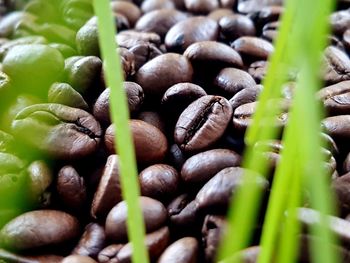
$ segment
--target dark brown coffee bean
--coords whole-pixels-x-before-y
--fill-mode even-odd
[[[330,15],[330,23],[332,30],[335,34],[340,35],[344,33],[350,26],[350,11],[348,10],[341,10],[336,12],[335,12]]]
[[[138,20],[135,26],[135,30],[146,32],[154,32],[158,34],[162,38],[164,38],[166,34],[172,26],[181,21],[187,19],[188,15],[182,12],[178,11],[174,9],[160,9],[145,14]]]
[[[77,219],[66,213],[54,210],[38,210],[25,213],[13,219],[4,226],[0,232],[0,236],[1,244],[19,250],[37,248],[45,246],[58,245],[76,238],[79,233],[79,224]]]
[[[199,151],[207,148],[218,140],[224,133],[232,115],[232,109],[228,102],[225,98],[218,96],[211,96],[204,96],[191,103],[183,112],[180,116],[176,125],[174,134],[175,142],[179,145],[181,149],[187,152]]]
[[[183,181],[189,184],[201,184],[205,183],[209,180],[216,174],[223,169],[229,167],[235,166],[239,166],[241,162],[241,156],[233,151],[225,149],[216,149],[202,152],[191,157],[185,162],[181,170],[181,177]]]
[[[141,10],[145,13],[151,12],[157,10],[163,10],[170,9],[174,9],[175,7],[174,1],[168,0],[146,0],[142,2],[141,6]]]
[[[243,62],[240,55],[234,50],[225,44],[213,41],[201,41],[203,42],[198,42],[191,45],[185,50],[184,55],[186,57],[193,63],[198,63],[202,65],[204,63],[209,65],[207,66],[213,67],[213,65],[221,67],[234,67],[243,68]]]
[[[120,250],[124,245],[120,244],[113,244],[106,247],[102,250],[100,252],[98,256],[98,261],[101,263],[116,263],[118,262],[117,255],[118,254]]]
[[[335,140],[344,140],[344,141],[348,140],[349,137],[350,139],[350,125],[349,127],[350,121],[350,115],[338,115],[340,116],[335,116],[326,118],[322,121],[322,125],[324,129],[324,131],[328,134]]]
[[[118,34],[116,38],[119,46],[122,47],[129,49],[139,44],[148,43],[153,44],[158,47],[161,43],[161,39],[159,35],[155,33],[151,32],[141,32],[130,30],[126,30],[119,33]]]
[[[206,210],[210,209],[214,210],[226,209],[228,205],[231,198],[239,188],[241,186],[244,174],[244,172],[246,176],[251,176],[250,179],[249,184],[256,184],[257,187],[265,192],[267,191],[269,186],[269,182],[264,178],[260,175],[248,170],[238,167],[230,167],[222,170],[206,183],[198,193],[195,200],[198,205],[198,208],[202,210]]]
[[[109,213],[106,219],[105,231],[108,238],[115,241],[127,241],[127,228],[126,224],[127,216],[127,206],[125,201],[122,201],[115,206]],[[148,233],[154,231],[158,229],[164,225],[167,218],[167,213],[165,208],[162,203],[154,199],[147,197],[141,197],[139,198],[145,224],[146,232]]]
[[[203,226],[201,231],[202,233],[202,238],[205,251],[205,259],[209,262],[214,262],[214,261],[216,257],[218,247],[221,240],[221,238],[226,229],[227,225],[227,221],[226,220],[223,216],[211,215],[207,215],[204,220]]]
[[[338,48],[330,46],[326,48],[325,53],[325,58],[324,56],[325,61],[325,65],[323,69],[323,80],[327,82],[325,83],[332,84],[347,80],[350,80],[350,60],[346,54]]]
[[[167,208],[169,220],[172,227],[176,227],[174,228],[180,230],[178,229],[184,230],[187,228],[193,228],[197,223],[197,217],[198,207],[195,201],[194,202],[188,194],[183,194],[171,201]]]
[[[74,255],[72,255],[67,257],[62,260],[62,263],[98,263],[95,260],[90,257],[86,256]]]
[[[163,227],[158,230],[146,235],[146,239],[145,242],[147,250],[148,250],[149,256],[152,262],[156,261],[156,260],[162,253],[166,248],[168,245],[170,238],[169,230],[167,226]],[[132,247],[131,243],[127,243],[119,252],[117,256],[118,261],[116,262],[125,263],[131,263]]]
[[[260,85],[255,85],[255,86],[248,88],[246,88],[236,93],[229,101],[232,107],[233,111],[235,111],[235,109],[244,104],[257,101],[258,97],[261,92],[263,87]]]
[[[269,59],[268,58],[274,50],[274,46],[269,42],[263,39],[255,37],[245,36],[246,37],[241,37],[234,41],[231,45],[231,47],[235,49],[236,51],[240,53],[243,58],[244,59],[250,61],[265,60]]]
[[[347,215],[350,211],[350,198],[348,193],[350,185],[350,173],[346,173],[348,174],[343,175],[340,177],[333,180],[331,185],[332,189],[334,192],[336,197],[337,203],[342,215]]]
[[[73,248],[72,254],[94,258],[96,258],[98,254],[104,247],[106,239],[104,228],[104,227],[96,223],[89,223],[85,228],[85,230],[78,243],[74,249]]]
[[[198,256],[199,246],[198,242],[195,238],[191,237],[186,237],[176,241],[173,243],[168,247],[166,249],[162,254],[157,262],[160,263],[194,263],[198,262]]]
[[[165,40],[165,44],[168,50],[171,51],[182,53],[187,47],[196,42],[203,41],[212,41],[217,40],[219,32],[219,27],[217,22],[209,18],[200,16],[198,17],[192,17],[177,23],[170,29],[166,35]]]
[[[162,117],[158,112],[154,111],[145,111],[141,112],[137,115],[137,119],[141,120],[150,124],[154,126],[160,130],[164,135],[166,131],[165,129],[165,127],[166,129],[164,120]]]
[[[141,86],[134,82],[124,82],[124,89],[126,93],[128,101],[128,107],[131,114],[135,114],[140,108],[143,103],[144,99],[144,95],[143,90]],[[93,114],[96,118],[98,120],[102,123],[107,124],[111,124],[109,103],[110,99],[110,88],[106,88],[100,95],[97,99],[93,107]]]
[[[249,66],[248,72],[254,79],[257,83],[261,83],[265,77],[267,73],[268,62],[266,61],[256,61]]]
[[[135,147],[136,158],[139,163],[146,164],[150,164],[160,162],[164,159],[168,149],[167,140],[164,134],[158,129],[152,125],[140,120],[131,120],[129,123],[132,134]],[[110,153],[114,153],[114,135],[115,133],[113,124],[108,127],[105,136],[105,144]]]
[[[139,176],[140,186],[142,195],[157,199],[161,201],[166,200],[174,196],[177,192],[179,185],[180,181],[180,177],[176,170],[172,167],[168,165],[164,164],[157,164],[148,167],[141,172]]]
[[[228,16],[233,14],[233,11],[231,9],[227,8],[219,8],[214,10],[208,14],[208,18],[210,18],[218,22],[223,18],[223,17]]]
[[[119,170],[119,157],[116,155],[110,155],[107,160],[107,162],[105,166],[97,189],[94,196],[91,207],[91,216],[95,218],[99,217],[104,216],[118,203],[122,200]]]
[[[191,83],[178,83],[169,88],[164,94],[161,103],[165,110],[170,113],[174,116],[179,116],[181,112],[183,112],[186,107],[194,101],[199,98],[207,95],[207,93],[199,86],[195,84]]]
[[[219,1],[217,0],[185,0],[185,5],[188,11],[189,11],[192,13],[199,14],[203,14],[205,15],[219,7]]]
[[[147,62],[158,56],[159,56],[163,54],[161,50],[159,49],[153,44],[146,42],[142,42],[144,43],[137,44],[132,47],[131,47],[129,51],[134,55],[134,63],[135,71],[137,71]]]
[[[130,2],[122,1],[113,1],[110,3],[112,11],[115,13],[119,13],[123,15],[127,18],[130,25],[131,26],[133,27],[136,22],[141,16],[141,11],[138,6]]]
[[[214,85],[218,92],[229,97],[233,96],[238,92],[244,89],[254,87],[256,84],[253,78],[246,72],[242,70],[234,68],[223,68],[215,78],[214,83]]]
[[[38,104],[28,107],[21,111],[16,117],[12,124],[12,128],[13,132],[17,137],[22,139],[31,145],[53,157],[61,159],[74,159],[86,156],[96,151],[102,134],[101,128],[99,124],[92,115],[82,110],[58,104]]]
[[[161,55],[151,60],[141,67],[136,74],[136,82],[142,86],[146,95],[162,96],[167,89],[173,85],[182,82],[191,82],[193,73],[192,67],[188,59],[181,55],[170,53]]]
[[[247,36],[253,36],[257,33],[256,32],[255,26],[252,20],[248,17],[243,15],[237,14],[231,14],[233,15],[226,16],[222,18],[219,22],[220,28],[223,35],[225,39],[232,41],[235,40],[240,37]]]
[[[48,92],[48,102],[50,103],[54,103],[61,104],[72,107],[79,108],[83,110],[88,110],[89,106],[79,92],[72,88],[72,86],[67,83],[54,83],[50,88]]]

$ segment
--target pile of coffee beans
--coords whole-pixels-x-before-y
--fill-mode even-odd
[[[143,213],[146,231],[146,244],[151,262],[166,263],[214,263],[220,239],[227,225],[226,214],[230,200],[242,183],[242,174],[247,171],[241,167],[242,155],[245,147],[244,136],[256,107],[257,97],[264,88],[261,84],[265,76],[269,57],[274,51],[274,43],[284,8],[281,0],[116,0],[110,2],[118,33],[116,40],[125,79],[124,85],[131,118],[129,123],[135,146],[141,194],[139,201]],[[113,140],[119,129],[111,124],[109,109],[110,89],[106,86],[98,39],[97,20],[94,16],[91,0],[33,0],[27,2],[21,11],[12,11],[1,17],[0,30],[0,262],[131,263],[132,247],[128,240],[126,224],[127,208],[121,193],[119,158]],[[330,189],[335,191],[339,208],[339,217],[332,217],[330,228],[342,241],[333,247],[342,257],[344,263],[350,260],[350,1],[338,0],[336,9],[329,19],[332,31],[323,58],[323,70],[319,74],[325,85],[316,95],[325,108],[327,116],[322,122],[323,131],[321,135],[328,144],[323,150],[326,157],[324,165],[329,173]],[[254,149],[265,149],[261,155],[269,162],[269,174],[267,178],[252,171],[257,179],[250,183],[257,185],[264,194],[252,242],[240,255],[245,262],[255,262],[260,250],[258,246],[264,214],[275,167],[278,162],[283,145],[280,140],[258,142]],[[276,125],[282,129],[288,121],[288,112],[298,71],[291,73],[279,100],[272,103],[281,107],[282,112],[276,119]],[[317,212],[308,208],[306,199],[304,208],[300,208],[299,218],[305,229],[319,220]],[[309,262],[308,244],[315,238],[305,230],[300,237],[299,262]]]

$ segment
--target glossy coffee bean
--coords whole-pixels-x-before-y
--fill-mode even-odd
[[[198,259],[198,254],[199,246],[198,242],[195,238],[191,237],[186,237],[176,241],[169,246],[165,250],[160,257],[157,262],[160,263],[196,263]]]
[[[111,4],[111,8],[113,12],[122,14],[123,15],[127,18],[130,25],[130,26],[134,26],[134,25],[136,22],[141,16],[141,11],[138,6],[130,2],[122,1],[112,1]]]
[[[350,127],[349,128],[350,115],[337,115],[339,116],[334,116],[326,118],[322,121],[322,125],[325,132],[331,136],[334,140],[342,140],[346,141],[349,137],[350,135],[349,131]]]
[[[245,36],[246,37],[241,37],[234,41],[231,45],[231,47],[235,49],[236,51],[240,53],[243,58],[249,61],[265,60],[269,59],[268,58],[274,50],[274,46],[269,42],[260,38],[255,37]]]
[[[159,112],[153,111],[142,111],[144,112],[140,112],[137,116],[137,119],[141,120],[152,125],[160,130],[164,134],[166,133],[165,124],[163,116],[158,113]]]
[[[146,95],[153,96],[162,96],[167,89],[173,85],[182,82],[191,82],[193,73],[192,65],[187,58],[181,55],[171,53],[167,53],[156,57],[148,62],[141,67],[136,74],[135,78],[137,83],[143,88]]]
[[[127,206],[125,201],[122,201],[115,206],[109,213],[106,219],[106,223],[105,227],[106,235],[110,240],[119,241],[123,241],[127,240],[127,228],[126,224],[127,214]],[[154,231],[158,229],[164,225],[167,218],[166,208],[158,201],[154,199],[147,197],[140,197],[139,200],[140,200],[139,205],[140,204],[144,219],[146,231],[148,233]]]
[[[204,184],[209,180],[216,174],[223,169],[228,167],[239,166],[241,162],[241,156],[235,152],[230,150],[224,149],[215,149],[199,153],[187,159],[182,167],[181,172],[181,177],[184,182],[190,184]]]
[[[192,13],[199,14],[207,14],[212,11],[219,7],[219,1],[217,0],[187,0],[183,1],[185,2],[186,9]]]
[[[326,48],[324,55],[325,65],[323,71],[323,80],[328,84],[332,84],[336,83],[350,79],[350,73],[349,75],[350,67],[350,60],[346,54],[342,51],[335,47],[331,46]]]
[[[211,96],[204,96],[191,103],[183,112],[180,116],[177,122],[174,133],[175,142],[179,145],[181,149],[187,152],[199,151],[207,148],[218,140],[224,133],[232,115],[232,109],[225,98],[218,96]]]
[[[135,71],[137,71],[146,63],[154,58],[163,54],[161,50],[153,44],[151,43],[146,42],[142,42],[135,45],[128,50],[134,55],[134,65]],[[130,74],[128,75],[132,75],[134,74]]]
[[[61,168],[58,174],[56,186],[59,198],[65,206],[73,211],[80,210],[84,205],[87,199],[87,191],[85,181],[72,166],[65,166]]]
[[[242,177],[245,172],[247,175],[252,176],[250,180],[249,184],[255,184],[257,187],[265,192],[267,191],[269,186],[269,182],[264,178],[262,176],[251,171],[249,171],[239,167],[230,167],[222,170],[206,183],[198,193],[195,200],[198,205],[198,208],[204,210],[212,209],[215,210],[226,209],[229,203],[229,201],[242,184]]]
[[[193,201],[191,197],[187,194],[181,194],[181,195],[177,197],[168,204],[167,211],[171,226],[178,230],[184,228],[193,228],[197,223],[197,217],[198,207],[195,201]]]
[[[256,84],[253,78],[246,72],[242,70],[234,68],[223,68],[215,78],[214,83],[214,85],[218,93],[224,94],[225,96],[232,97],[238,92],[244,89],[254,87]]]
[[[164,10],[173,9],[175,8],[175,4],[174,1],[168,0],[144,0],[141,5],[141,9],[144,13],[148,13],[157,10]]]
[[[27,249],[37,248],[45,246],[51,246],[58,245],[76,238],[79,233],[79,224],[76,218],[64,212],[53,210],[38,210],[25,213],[15,218],[6,224],[0,231],[0,237],[1,243],[5,246],[20,250]]]
[[[182,53],[187,47],[196,42],[203,41],[215,41],[218,37],[219,31],[219,27],[217,22],[209,18],[200,16],[198,17],[192,17],[177,23],[170,29],[166,35],[165,40],[165,44],[168,50],[172,52],[177,52]]]
[[[191,45],[185,50],[184,55],[186,57],[193,63],[201,64],[205,63],[211,67],[214,65],[221,67],[234,67],[243,68],[243,62],[240,55],[234,50],[228,46],[224,44],[218,42],[212,41],[201,41],[203,42],[198,42]]]
[[[257,33],[256,32],[255,26],[252,20],[248,17],[243,15],[237,14],[231,14],[233,15],[226,16],[222,18],[219,22],[221,32],[225,38],[226,39],[231,41],[235,40],[240,37],[247,36],[253,36]]]
[[[199,98],[207,95],[204,89],[197,85],[192,83],[187,82],[185,83],[179,83],[172,86],[165,92],[162,98],[161,103],[164,109],[169,113],[176,117],[180,115],[186,107],[194,101]]]
[[[62,263],[98,263],[95,260],[90,257],[77,255],[72,255],[67,257],[62,260]]]
[[[257,101],[258,97],[261,92],[263,87],[260,85],[255,85],[255,86],[248,88],[246,88],[236,93],[229,101],[232,107],[233,111],[235,111],[235,109],[244,104]]]
[[[135,147],[136,158],[139,163],[145,164],[149,164],[163,161],[168,149],[167,140],[164,134],[158,129],[152,125],[140,120],[131,120],[129,123]],[[115,132],[114,129],[114,125],[110,125],[106,131],[105,138],[105,144],[110,153],[114,153],[114,136]]]
[[[140,186],[142,195],[150,197],[162,201],[168,199],[176,194],[179,187],[180,177],[177,171],[172,167],[168,165],[162,164],[157,164],[148,167],[141,172],[139,176]]]
[[[14,134],[31,145],[44,152],[50,156],[61,159],[74,159],[86,156],[96,151],[99,143],[102,132],[99,124],[92,115],[82,110],[58,104],[37,104],[23,109],[16,117],[12,124],[12,129]]]
[[[77,255],[90,257],[92,258],[96,258],[98,254],[104,247],[106,241],[105,230],[104,232],[104,227],[96,223],[89,223],[85,228],[85,230],[80,239],[78,243],[73,250],[72,253]]]
[[[185,13],[178,11],[174,9],[159,9],[147,13],[142,16],[137,22],[134,29],[145,32],[154,32],[158,34],[162,38],[164,38],[166,34],[172,26],[188,17]]]

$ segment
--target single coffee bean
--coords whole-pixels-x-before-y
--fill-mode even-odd
[[[325,65],[323,69],[323,80],[328,84],[332,84],[347,80],[350,80],[350,60],[346,54],[342,51],[335,47],[331,46],[326,48],[324,55]]]
[[[133,27],[137,21],[141,16],[141,11],[138,6],[130,2],[124,1],[113,1],[110,3],[112,11],[115,13],[119,13],[123,15],[127,18],[130,25],[131,26]]]
[[[141,11],[142,9],[143,13],[148,13],[157,10],[162,10],[173,9],[175,8],[175,4],[174,1],[170,0],[144,0],[141,5]]]
[[[349,27],[350,25],[350,11],[348,10],[342,10],[335,12],[330,15],[330,23],[332,30],[336,35],[340,35],[344,33]]]
[[[106,223],[105,227],[106,235],[110,240],[119,241],[127,241],[127,228],[126,224],[127,216],[127,206],[125,201],[122,201],[115,206],[109,213],[106,219]],[[154,231],[158,229],[164,225],[167,218],[167,213],[165,208],[162,203],[154,199],[147,197],[142,197],[142,195],[139,199],[139,203],[142,211],[145,224],[146,232],[148,233]]]
[[[229,202],[231,198],[239,188],[242,184],[242,176],[249,176],[249,184],[256,184],[256,186],[264,192],[268,191],[269,182],[264,178],[260,175],[251,171],[238,167],[230,167],[222,170],[206,183],[198,193],[195,200],[198,205],[198,208],[202,210],[215,210],[227,209]]]
[[[0,236],[1,244],[7,247],[20,250],[37,248],[45,246],[58,245],[76,238],[79,233],[79,224],[76,218],[64,212],[53,210],[38,210],[36,211],[31,211],[23,214],[15,218],[6,224],[0,231]]]
[[[111,245],[110,245],[101,250],[99,254],[98,255],[98,262],[103,263],[109,263],[118,262],[117,256],[120,250],[124,245],[120,244],[113,244]]]
[[[140,112],[137,116],[137,119],[141,120],[150,124],[159,129],[164,134],[166,134],[165,123],[163,118],[158,112],[154,111],[142,111],[144,112]]]
[[[350,137],[349,128],[350,130],[349,123],[350,119],[350,115],[337,115],[339,116],[334,116],[326,118],[322,121],[322,125],[325,132],[328,134],[336,141],[340,140],[341,141],[345,141]]]
[[[169,29],[177,23],[181,21],[187,19],[188,15],[182,12],[178,11],[174,9],[159,9],[147,13],[142,16],[137,22],[135,26],[136,30],[144,32],[154,32],[158,34],[162,38],[164,38]]]
[[[256,32],[255,26],[252,20],[248,17],[243,15],[237,14],[234,14],[223,17],[219,22],[219,25],[222,33],[225,39],[232,41],[236,40],[238,38],[245,36],[253,36],[257,33]]]
[[[78,31],[76,35],[76,42],[77,50],[80,55],[89,56],[99,56],[100,54],[99,46],[98,31],[97,22],[97,18],[94,16],[83,25]]]
[[[235,109],[244,104],[257,101],[258,97],[261,92],[263,87],[260,85],[255,85],[255,86],[247,88],[244,89],[236,93],[229,101],[232,107],[233,111],[235,111]]]
[[[159,97],[163,95],[166,90],[173,85],[182,82],[191,82],[193,73],[193,70],[191,64],[187,58],[181,55],[171,53],[167,53],[156,57],[145,64],[139,69],[135,76],[136,82],[142,86],[146,95],[155,96]]]
[[[110,155],[107,160],[106,164],[102,173],[102,176],[99,183],[92,202],[91,209],[91,216],[94,218],[101,217],[105,217],[112,208],[122,200],[121,186],[120,184],[119,157],[116,155]]]
[[[224,133],[232,115],[232,109],[228,102],[225,98],[218,96],[213,96],[204,96],[191,103],[183,112],[180,116],[177,122],[174,134],[175,142],[179,145],[181,149],[187,152],[199,151],[207,148],[218,140]]]
[[[196,263],[198,259],[198,255],[199,247],[198,241],[195,238],[191,237],[186,237],[176,241],[169,246],[165,250],[160,257],[157,262],[160,263]]]
[[[268,58],[274,50],[274,46],[269,42],[263,39],[255,37],[248,36],[244,36],[239,38],[232,43],[231,46],[233,48],[238,52],[240,53],[244,60],[251,61],[263,60],[267,60]]]
[[[164,164],[157,164],[148,167],[141,172],[139,176],[140,186],[142,195],[154,198],[160,201],[167,200],[172,197],[176,194],[179,187],[180,177],[177,171],[172,167],[168,165]]]
[[[139,44],[146,43],[154,44],[154,45],[158,47],[161,43],[161,39],[159,35],[153,32],[141,32],[130,30],[126,30],[119,33],[116,38],[119,46],[122,47],[129,49]]]
[[[12,124],[12,129],[14,134],[29,144],[53,157],[61,159],[74,159],[86,156],[96,151],[99,144],[102,131],[99,124],[92,115],[82,110],[58,104],[37,104],[23,109],[16,117]]]
[[[152,125],[140,120],[131,120],[129,123],[135,147],[136,158],[139,163],[144,164],[148,164],[160,162],[164,159],[168,149],[167,140],[164,134],[158,129]],[[114,125],[110,125],[106,131],[105,138],[105,144],[107,148],[110,153],[114,153],[114,135],[115,137]]]
[[[181,177],[184,182],[190,184],[204,184],[209,180],[216,174],[223,169],[228,167],[239,166],[241,162],[241,156],[235,152],[230,150],[224,149],[214,149],[208,151],[202,152],[192,156],[185,162],[181,170]]]
[[[85,256],[93,258],[97,257],[99,252],[103,249],[106,241],[105,230],[104,232],[104,227],[96,223],[89,223],[85,228],[85,230],[78,243],[74,249],[73,248],[72,254],[80,255],[81,256]]]
[[[219,2],[218,0],[185,0],[185,5],[188,11],[195,14],[203,14],[205,15],[214,10],[218,8],[220,3]]]
[[[190,104],[194,101],[201,97],[206,96],[207,94],[204,89],[199,86],[195,84],[186,82],[187,83],[179,83],[172,86],[165,92],[161,101],[162,106],[166,111],[174,116],[178,117],[184,110]]]
[[[74,255],[70,255],[72,256],[65,257],[62,261],[62,263],[98,263],[95,260],[90,257],[86,256]]]
[[[216,21],[206,17],[198,16],[200,17],[191,17],[177,23],[170,29],[166,35],[165,40],[165,44],[168,50],[174,52],[182,53],[187,47],[196,42],[203,41],[212,41],[217,40],[219,32],[219,27]]]
[[[214,83],[214,85],[218,92],[222,94],[231,98],[233,96],[238,92],[246,88],[250,88],[256,85],[256,84],[253,78],[246,72],[242,70],[234,68],[223,68],[218,74],[215,78]]]
[[[201,42],[197,42],[191,45],[185,50],[184,55],[186,57],[194,64],[199,64],[202,66],[203,63],[208,64],[208,66],[213,67],[214,65],[222,68],[227,67],[234,67],[243,68],[243,62],[241,56],[234,50],[225,44],[213,41],[203,41]]]
[[[130,52],[134,55],[134,65],[135,71],[137,71],[146,63],[154,58],[163,54],[161,50],[153,44],[151,43],[146,42],[142,42],[142,43],[137,44],[130,48],[129,51]],[[132,75],[134,74],[130,74],[128,75]]]
[[[61,104],[72,107],[79,108],[86,111],[90,108],[80,93],[73,89],[71,85],[67,83],[53,83],[48,92],[48,102],[50,103],[54,103]]]
[[[257,83],[261,83],[265,77],[267,73],[268,62],[266,61],[256,61],[249,66],[248,72],[254,79]]]

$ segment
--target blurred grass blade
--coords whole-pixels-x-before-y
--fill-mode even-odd
[[[129,112],[125,93],[123,87],[123,80],[120,60],[116,53],[115,29],[110,8],[110,4],[109,0],[93,0],[95,13],[98,18],[99,38],[102,56],[104,60],[108,86],[110,87],[110,100],[111,116],[117,132],[115,138],[115,143],[121,161],[120,165],[121,177],[121,181],[123,197],[127,204],[128,210],[128,218],[127,223],[129,240],[132,242],[133,251],[132,260],[135,263],[149,263],[146,247],[144,243],[145,235],[145,228],[139,202],[139,198],[140,193],[137,176],[137,172],[134,149],[132,139],[128,122],[129,118]]]

